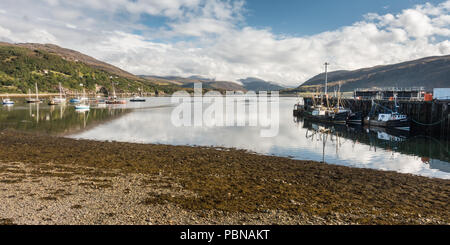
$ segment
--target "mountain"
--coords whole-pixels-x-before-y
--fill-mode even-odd
[[[54,45],[45,44],[20,44],[0,43],[0,92],[7,93],[27,93],[30,88],[33,92],[36,82],[40,92],[57,92],[59,82],[65,90],[74,91],[82,91],[83,88],[89,91],[96,91],[103,87],[110,92],[113,81],[118,92],[137,92],[141,87],[147,92],[152,92],[156,91],[166,93],[170,93],[180,87],[172,85],[162,86],[150,82],[133,75],[109,64],[102,62],[73,50],[64,49]]]
[[[424,87],[428,90],[432,90],[433,88],[450,87],[450,55],[446,56],[439,56],[429,57],[397,64],[378,66],[351,71],[340,70],[328,73],[328,81],[329,91],[341,84],[341,91],[346,92],[354,91],[355,88],[394,87],[400,87],[404,88],[411,87]],[[303,92],[308,91],[316,91],[318,87],[322,92],[326,74],[322,73],[310,79],[295,90]]]
[[[243,85],[244,88],[250,91],[256,91],[254,92],[265,91],[278,91],[286,88],[272,82],[268,82],[261,79],[250,77],[248,78],[239,80]]]
[[[195,83],[202,83],[202,88],[209,90],[217,90],[222,92],[227,91],[247,91],[243,86],[239,84],[234,82],[224,81],[215,81],[215,79],[206,78],[198,76],[191,76],[186,78],[182,77],[172,76],[158,76],[142,75],[138,77],[140,77],[153,82],[159,81],[159,84],[172,84],[180,86],[184,88],[193,88]]]

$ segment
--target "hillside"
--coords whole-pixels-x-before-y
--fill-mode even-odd
[[[440,87],[450,87],[450,56],[429,57],[397,64],[366,68],[353,71],[337,71],[328,73],[329,90],[341,83],[341,91],[348,92],[358,88],[387,87],[424,87],[428,90]],[[324,72],[310,79],[300,86],[294,91],[314,91],[318,88],[323,91],[325,76]]]
[[[245,89],[258,92],[261,91],[278,91],[286,88],[272,82],[268,82],[257,78],[250,77],[248,78],[239,80],[243,85]]]
[[[44,51],[48,53],[57,55],[68,61],[80,62],[85,64],[91,67],[122,77],[134,80],[138,80],[142,79],[138,77],[119,68],[104,62],[98,60],[94,58],[73,50],[62,48],[56,45],[50,44],[25,43],[20,43],[15,46],[24,47],[33,50],[39,50]]]
[[[41,92],[58,92],[58,83],[61,83],[65,90],[74,91],[81,91],[84,87],[89,91],[96,91],[99,87],[103,87],[110,91],[114,81],[117,92],[136,92],[143,87],[145,92],[156,92],[154,91],[169,93],[176,90],[176,86],[162,86],[151,83],[119,69],[111,65],[99,61],[71,50],[63,49],[53,45],[21,44],[17,45],[5,43],[0,43],[0,93],[27,93],[29,88],[34,91],[34,84],[37,83],[38,87]],[[61,51],[57,55],[55,50]]]
[[[195,83],[202,83],[202,87],[207,90],[228,91],[246,91],[246,89],[241,85],[237,83],[226,81],[216,81],[213,79],[205,78],[197,76],[192,76],[187,78],[174,76],[169,76],[165,77],[159,76],[153,76],[141,75],[140,77],[145,79],[162,85],[172,84],[186,88],[193,88]]]

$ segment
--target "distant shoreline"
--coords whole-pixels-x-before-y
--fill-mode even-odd
[[[0,94],[0,97],[4,98],[8,97],[13,98],[22,98],[29,97],[30,95],[30,94]],[[39,97],[44,97],[59,96],[59,93],[42,93],[44,94],[39,94]],[[35,94],[31,94],[31,96],[33,98],[35,98]]]
[[[0,94],[0,98],[7,98],[5,97],[14,98],[25,98],[30,96],[29,94]],[[44,94],[39,94],[39,97],[46,97],[59,96],[59,93],[42,93]],[[282,97],[291,97],[295,98],[298,96],[295,94],[284,94],[280,93],[279,96]],[[157,96],[153,95],[146,95],[143,97],[168,97],[172,96],[170,95],[165,94],[167,95],[161,95]],[[76,96],[75,94],[69,94],[71,95],[66,95],[67,97]],[[35,94],[31,94],[32,99],[33,98],[35,97]],[[126,94],[130,95],[133,93],[128,93]]]

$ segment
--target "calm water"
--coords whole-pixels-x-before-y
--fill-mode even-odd
[[[104,106],[105,108],[93,108],[88,112],[75,112],[73,106],[60,107],[56,106],[18,104],[12,107],[3,107],[0,112],[0,127],[32,131],[37,131],[80,139],[90,139],[106,141],[116,141],[181,145],[219,146],[245,149],[262,154],[290,157],[296,159],[323,161],[334,164],[356,167],[380,169],[440,178],[450,179],[450,141],[424,136],[411,136],[380,129],[353,128],[344,126],[327,126],[292,117],[292,110],[297,98],[280,98],[280,119],[279,134],[272,138],[260,138],[261,127],[175,127],[171,122],[171,114],[174,107],[168,98],[148,98],[146,103],[129,103],[124,106]]]

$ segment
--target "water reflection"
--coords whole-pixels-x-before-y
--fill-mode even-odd
[[[145,143],[156,143],[178,145],[218,146],[239,148],[263,154],[291,157],[297,159],[324,161],[329,163],[356,167],[389,170],[420,175],[450,179],[449,162],[449,141],[420,136],[411,137],[398,132],[381,129],[376,129],[353,128],[345,126],[322,125],[292,117],[292,106],[295,102],[296,98],[280,98],[280,127],[278,136],[271,138],[260,138],[260,127],[174,127],[171,122],[171,108],[143,108],[132,112],[116,120],[99,125],[94,128],[72,136],[78,138]]]
[[[130,103],[126,105],[100,105],[88,111],[76,111],[73,106],[17,103],[13,106],[4,106],[0,108],[0,129],[12,128],[25,131],[31,131],[56,135],[72,135],[68,137],[101,140],[111,140],[129,142],[181,145],[219,146],[243,149],[263,154],[290,157],[296,159],[320,161],[340,165],[396,171],[406,173],[450,179],[450,142],[446,139],[437,139],[423,135],[412,136],[402,131],[396,131],[379,128],[363,128],[320,124],[299,118],[292,117],[292,105],[296,103],[296,98],[280,98],[280,123],[279,134],[273,138],[260,138],[261,127],[174,127],[171,122],[172,107],[169,98],[148,98],[146,103]],[[247,121],[257,115],[247,115]]]
[[[95,108],[88,112],[83,111],[77,112],[72,105],[50,105],[35,103],[26,104],[18,102],[13,107],[9,106],[4,106],[0,108],[0,130],[11,128],[12,129],[50,134],[51,135],[62,135],[70,133],[75,133],[79,131],[118,117],[129,112],[129,110],[125,108],[107,108],[103,109],[99,108]]]

